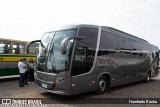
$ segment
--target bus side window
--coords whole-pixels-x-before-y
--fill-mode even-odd
[[[84,47],[76,47],[76,54],[75,52],[76,61],[85,62],[86,62],[86,48]]]
[[[140,50],[139,47],[139,42],[135,41],[137,40],[131,39],[130,40],[130,49],[133,50],[139,51]]]
[[[15,50],[15,54],[20,54],[20,47],[18,43],[17,44]]]
[[[112,57],[116,55],[114,50],[116,50],[116,35],[113,34],[104,30],[102,30],[101,35],[100,43],[100,47],[99,51],[98,56],[103,56]]]
[[[86,73],[90,71],[93,65],[96,49],[97,41],[98,29],[96,28],[80,28],[79,33],[78,35],[81,36],[85,36],[85,39],[79,40],[77,42],[75,51],[75,55],[72,65],[73,63],[72,72],[71,70],[71,75],[73,76]]]
[[[2,53],[6,54],[10,54],[10,47],[9,43],[6,43],[4,46],[4,52]]]
[[[124,50],[129,50],[129,43],[128,39],[125,38],[120,36],[117,36],[117,49]]]
[[[111,49],[115,50],[116,48],[116,36],[113,34],[109,32],[102,30],[100,44],[100,49]]]
[[[147,51],[148,50],[147,45],[146,43],[140,43],[140,50],[143,51]]]

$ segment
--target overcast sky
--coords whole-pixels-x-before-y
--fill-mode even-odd
[[[129,33],[146,40],[153,44],[160,46],[160,0],[0,0],[0,38],[4,38],[24,40],[33,40],[40,39],[43,34],[52,28],[56,26],[70,24],[92,24],[103,25],[113,27],[123,31]]]

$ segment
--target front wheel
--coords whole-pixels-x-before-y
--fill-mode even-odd
[[[98,82],[97,87],[97,92],[95,93],[100,94],[102,94],[106,91],[108,91],[110,87],[109,86],[109,81],[105,76],[101,76]]]

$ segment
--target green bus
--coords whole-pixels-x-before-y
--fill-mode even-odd
[[[36,56],[38,52],[38,44],[32,44],[29,51],[30,51],[29,54],[25,54],[25,47],[28,42],[29,41],[24,41],[8,39],[0,38],[0,79],[11,78],[19,77],[18,63],[21,58],[26,58],[28,62],[32,57],[35,62],[36,60]],[[19,50],[16,54],[16,50],[18,44]]]

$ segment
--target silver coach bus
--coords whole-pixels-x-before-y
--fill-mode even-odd
[[[37,57],[37,63],[34,76],[35,78],[35,84],[39,87],[49,92],[64,95],[73,95],[87,92],[94,91],[98,94],[102,94],[111,87],[125,84],[138,81],[144,80],[145,82],[149,82],[150,78],[158,76],[159,60],[159,51],[158,47],[151,44],[145,40],[139,38],[129,34],[113,28],[104,26],[90,25],[72,25],[70,26],[64,26],[53,30],[44,34],[41,40],[31,41],[27,46],[26,51],[28,51],[30,44],[36,42],[40,42],[39,49],[39,53]]]

